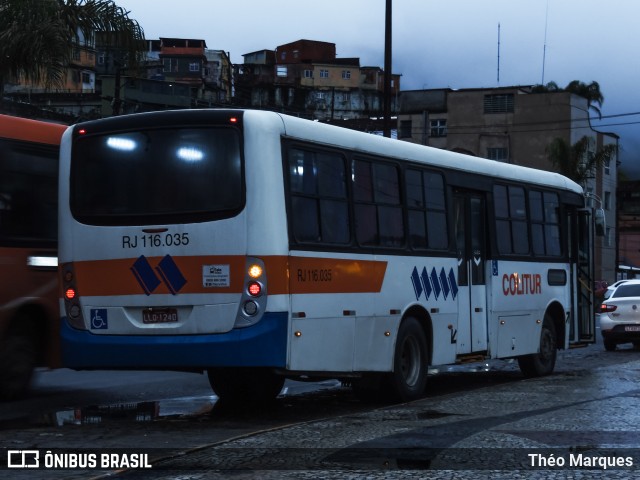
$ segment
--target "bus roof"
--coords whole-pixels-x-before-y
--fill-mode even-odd
[[[62,135],[68,126],[65,125],[5,115],[0,115],[0,138],[7,138],[44,144],[59,145]]]
[[[432,165],[436,167],[440,167],[514,181],[513,180],[571,191],[583,196],[583,188],[565,176],[553,172],[510,164],[435,148],[387,138],[372,134],[352,130],[302,119],[278,113],[282,119],[287,137],[312,140],[316,142],[348,148],[365,153],[383,155],[394,158]],[[251,112],[250,116],[255,113],[268,114],[267,112]]]

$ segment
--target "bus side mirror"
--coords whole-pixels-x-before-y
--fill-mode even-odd
[[[595,228],[595,232],[597,236],[605,236],[606,228],[605,211],[601,208],[595,209],[594,216]]]

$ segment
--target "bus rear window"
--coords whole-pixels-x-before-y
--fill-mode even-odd
[[[110,133],[77,137],[73,147],[71,169],[71,209],[75,218],[84,223],[98,225],[133,225],[202,222],[234,216],[243,208],[244,200],[240,138],[238,131],[231,128],[181,128],[177,129],[151,129],[142,131]]]

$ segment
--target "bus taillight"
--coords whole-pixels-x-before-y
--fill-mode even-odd
[[[257,279],[262,276],[263,270],[261,266],[257,264],[254,264],[249,267],[248,272],[248,273],[251,278]]]
[[[73,264],[69,263],[61,266],[62,284],[63,297],[67,320],[74,328],[81,329],[86,329],[79,301],[79,297],[76,285]]]
[[[251,296],[256,297],[260,295],[262,291],[262,287],[260,283],[256,282],[250,282],[247,287],[247,291]]]

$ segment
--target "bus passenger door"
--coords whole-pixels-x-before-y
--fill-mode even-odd
[[[468,191],[456,191],[454,197],[455,229],[458,269],[458,314],[457,337],[457,354],[487,351],[487,300],[485,270],[486,255],[485,224],[486,220],[485,209],[485,197],[481,194]]]

